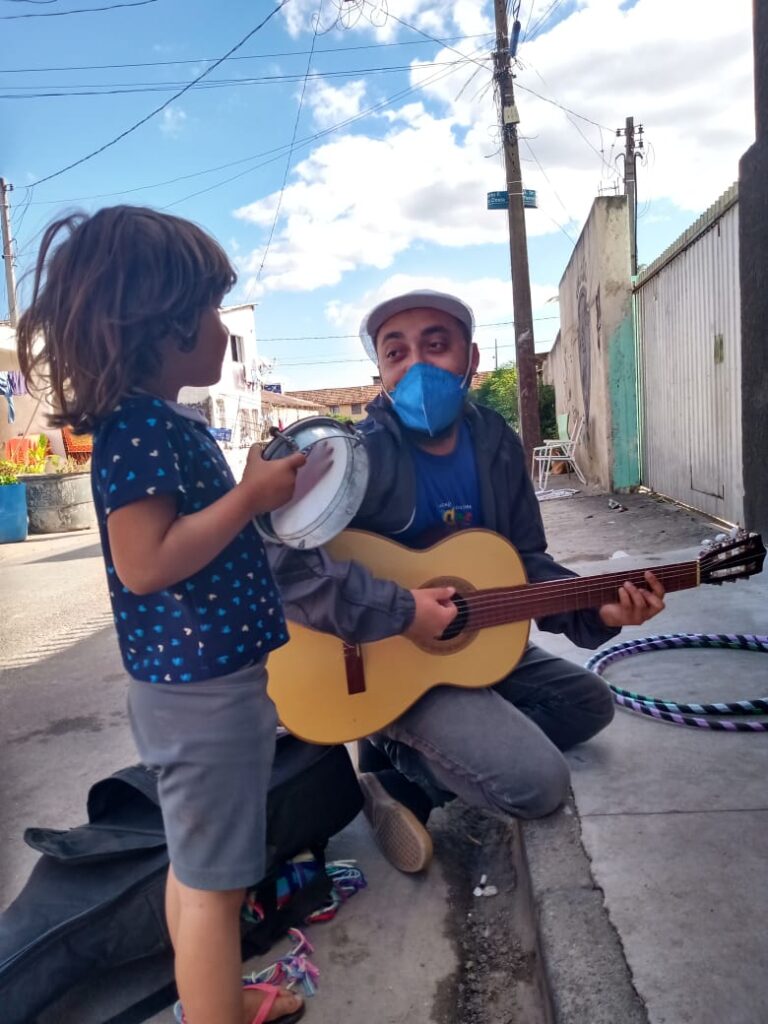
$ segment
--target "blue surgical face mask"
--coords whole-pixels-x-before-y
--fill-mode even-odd
[[[432,437],[439,435],[452,425],[460,416],[468,386],[467,375],[458,375],[429,363],[415,363],[405,373],[390,396],[396,414],[405,427]]]

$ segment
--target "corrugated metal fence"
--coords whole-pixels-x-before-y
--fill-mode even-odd
[[[743,522],[743,486],[741,428],[741,354],[737,186],[733,187],[637,279],[635,293],[639,356],[642,457],[642,481],[651,489],[726,520]]]

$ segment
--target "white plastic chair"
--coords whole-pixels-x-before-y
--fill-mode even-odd
[[[546,489],[550,473],[554,463],[565,463],[569,474],[573,470],[582,484],[586,484],[586,480],[575,459],[575,452],[580,438],[584,423],[584,416],[579,416],[572,434],[568,433],[568,414],[557,415],[559,438],[545,440],[541,445],[534,448],[532,457],[531,476],[537,479],[537,489],[542,490]]]

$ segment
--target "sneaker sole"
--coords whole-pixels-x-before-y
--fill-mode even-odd
[[[364,797],[364,813],[370,824],[378,846],[388,861],[403,873],[419,873],[427,868],[433,856],[433,843],[428,831],[411,811],[391,797],[373,773],[365,773],[358,778]]]

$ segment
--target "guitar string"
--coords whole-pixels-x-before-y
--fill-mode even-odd
[[[475,596],[471,593],[462,596],[462,602],[467,610],[479,615],[486,611],[500,611],[505,607],[519,606],[522,611],[526,605],[538,604],[542,600],[547,602],[568,599],[577,600],[590,594],[607,590],[617,591],[624,582],[633,577],[638,581],[639,574],[644,573],[644,569],[637,569],[624,573],[614,573],[590,577],[572,577],[510,587],[508,591],[502,588],[491,594],[480,592]],[[697,567],[697,561],[653,567],[651,571],[655,573],[668,589],[678,582],[683,582],[688,586],[696,586],[694,573]]]

